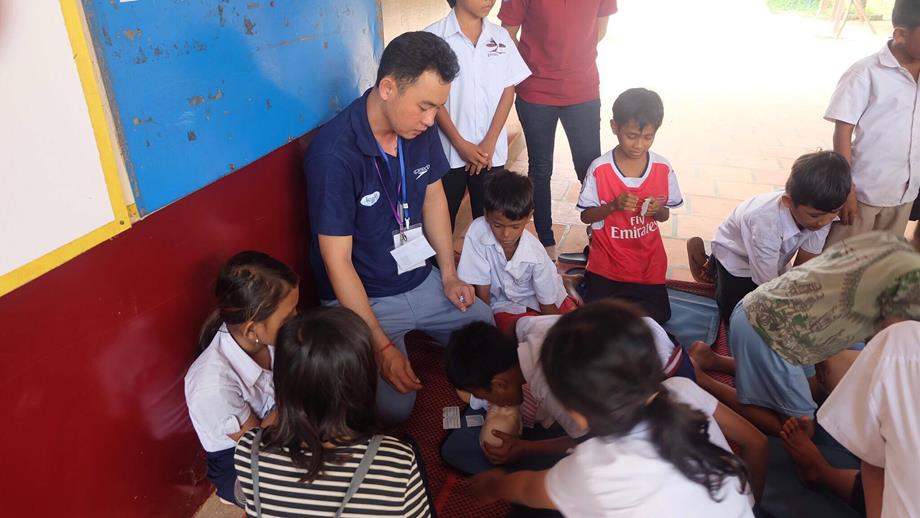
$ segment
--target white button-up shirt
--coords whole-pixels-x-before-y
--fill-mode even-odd
[[[842,445],[862,460],[885,470],[881,517],[886,518],[907,518],[920,516],[920,501],[917,497],[917,489],[920,485],[920,414],[916,410],[920,405],[920,330],[920,322],[906,321],[889,326],[873,337],[817,413],[817,421]]]
[[[872,206],[887,207],[913,202],[920,191],[920,90],[911,73],[901,66],[886,44],[882,50],[855,63],[840,79],[824,118],[832,122],[839,121],[855,125],[852,153],[852,175],[859,201]]]
[[[758,285],[773,279],[785,272],[790,261],[799,249],[815,254],[821,253],[831,225],[827,225],[816,231],[799,228],[789,209],[782,204],[783,190],[757,195],[741,203],[718,228],[711,244],[713,254],[727,271],[737,277],[749,277]]]
[[[209,452],[216,452],[235,447],[237,443],[227,436],[239,432],[243,423],[254,413],[260,421],[275,405],[272,372],[261,367],[237,344],[227,329],[226,325],[222,325],[209,345],[191,366],[185,377],[185,394],[191,420],[204,449]],[[275,347],[268,346],[273,364]]]
[[[475,44],[462,32],[453,9],[446,17],[424,29],[444,39],[454,51],[457,56],[460,68],[459,74],[452,84],[446,107],[457,130],[464,139],[478,146],[488,131],[505,88],[516,85],[532,74],[520,55],[516,46],[505,29],[485,19],[479,39]],[[507,160],[507,133],[503,127],[497,141],[492,161],[493,166],[503,166]],[[441,131],[441,141],[451,168],[465,167],[466,163]]]
[[[490,286],[490,304],[493,311],[517,314],[526,312],[528,308],[539,310],[540,304],[560,306],[567,295],[557,268],[538,239],[525,230],[511,260],[507,260],[501,244],[497,242],[485,217],[480,217],[473,221],[467,231],[457,272],[460,279],[472,285]]]

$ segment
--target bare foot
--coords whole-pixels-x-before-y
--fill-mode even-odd
[[[705,252],[705,247],[703,241],[700,237],[691,237],[686,244],[690,271],[692,276],[697,282],[710,284],[714,283],[712,277],[709,273],[709,258]]]
[[[717,359],[717,354],[713,352],[710,345],[702,341],[696,341],[688,348],[688,353],[694,366],[704,370],[712,370]]]
[[[808,486],[815,486],[823,481],[823,475],[829,469],[833,469],[812,441],[807,429],[809,425],[802,422],[808,420],[813,434],[813,423],[811,419],[801,417],[788,419],[783,423],[780,435],[785,449],[795,464],[799,478]]]

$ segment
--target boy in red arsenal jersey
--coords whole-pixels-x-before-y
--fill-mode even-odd
[[[660,323],[667,321],[671,314],[665,282],[668,261],[657,223],[669,219],[669,209],[679,207],[683,202],[674,171],[667,159],[649,150],[663,119],[663,104],[658,94],[642,87],[624,91],[614,102],[611,127],[619,143],[613,150],[601,156],[590,165],[578,203],[582,221],[592,225],[593,231],[585,281],[585,301],[614,297],[638,303],[650,316]]]

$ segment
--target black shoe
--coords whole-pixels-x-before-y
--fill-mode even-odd
[[[587,258],[586,254],[578,252],[572,252],[570,253],[565,253],[559,254],[558,259],[558,263],[571,264],[585,266],[587,263]]]

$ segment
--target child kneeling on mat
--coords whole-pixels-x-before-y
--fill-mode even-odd
[[[524,229],[533,212],[533,188],[529,178],[509,171],[494,172],[486,179],[484,193],[485,216],[475,219],[467,230],[458,269],[460,279],[474,286],[476,295],[491,306],[497,327],[513,336],[515,323],[524,316],[544,315],[565,313],[577,307],[577,301],[568,294],[555,264],[537,238]]]
[[[684,378],[665,379],[648,326],[631,310],[611,302],[593,303],[560,318],[547,337],[538,362],[546,383],[571,421],[583,428],[591,427],[593,437],[577,445],[572,453],[547,470],[506,473],[496,469],[475,477],[472,484],[473,493],[482,500],[501,499],[534,508],[557,509],[568,517],[616,516],[706,518],[713,517],[733,518],[752,517],[749,476],[741,459],[733,455],[710,413],[716,400]]]

